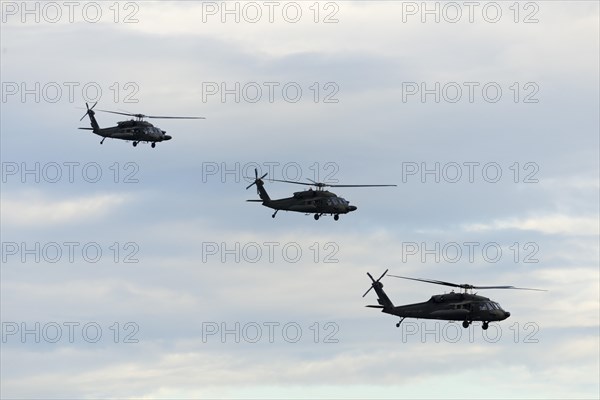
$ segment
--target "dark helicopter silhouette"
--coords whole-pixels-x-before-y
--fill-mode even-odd
[[[322,189],[325,187],[378,187],[397,186],[395,185],[331,185],[313,181],[309,179],[311,183],[272,179],[270,181],[284,182],[289,183],[310,186],[315,186],[316,190],[311,189],[294,193],[292,197],[277,199],[271,199],[264,188],[264,183],[262,179],[266,177],[266,172],[260,179],[256,168],[254,182],[247,186],[246,190],[256,184],[260,200],[246,200],[249,202],[262,202],[262,205],[276,210],[272,215],[274,219],[279,210],[299,212],[310,214],[314,214],[314,219],[318,220],[321,216],[326,214],[333,215],[335,221],[339,220],[339,215],[348,213],[357,210],[356,206],[352,205],[345,199],[336,195],[336,194]]]
[[[103,137],[100,143],[101,145],[106,138],[118,139],[123,140],[132,141],[135,148],[139,142],[150,142],[153,149],[156,145],[156,142],[166,141],[172,139],[171,135],[166,135],[166,131],[154,126],[150,123],[143,120],[144,118],[163,119],[204,119],[204,117],[182,117],[160,116],[149,116],[141,114],[135,114],[105,110],[97,110],[104,112],[135,117],[136,119],[118,122],[116,127],[100,128],[95,118],[95,113],[93,110],[97,102],[90,108],[86,102],[87,111],[80,121],[89,116],[92,128],[78,128],[84,130],[91,130],[96,134]]]
[[[365,307],[379,308],[382,312],[400,317],[402,319],[396,324],[397,328],[405,318],[430,319],[454,321],[462,321],[463,328],[468,328],[473,321],[482,321],[482,329],[487,330],[489,322],[506,320],[511,314],[507,311],[503,310],[498,303],[493,301],[486,297],[466,292],[475,289],[512,289],[523,290],[546,291],[541,289],[520,288],[512,286],[475,286],[468,284],[457,284],[435,280],[411,278],[393,275],[388,276],[454,287],[464,289],[464,292],[456,293],[454,292],[433,296],[426,302],[397,306],[393,304],[383,289],[383,284],[379,281],[387,274],[387,269],[377,281],[367,272],[372,282],[371,286],[363,296],[364,298],[372,288],[377,293],[379,305],[369,305]]]

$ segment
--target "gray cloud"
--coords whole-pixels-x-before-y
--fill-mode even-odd
[[[198,3],[140,3],[140,24],[20,24],[13,21],[2,26],[2,81],[28,85],[73,82],[79,84],[71,100],[66,93],[56,102],[16,94],[2,102],[1,136],[3,172],[18,170],[2,177],[2,252],[1,306],[3,327],[52,329],[52,323],[98,323],[103,338],[92,344],[78,332],[72,344],[64,335],[58,343],[10,334],[2,344],[2,395],[8,397],[235,397],[417,397],[598,397],[598,77],[598,5],[540,3],[539,24],[514,24],[508,7],[502,23],[401,23],[401,3],[345,3],[340,3],[340,24],[239,24],[201,23]],[[365,273],[380,274],[387,268],[400,275],[482,284],[504,284],[549,289],[546,293],[496,291],[484,293],[512,312],[511,319],[494,325],[503,331],[497,344],[485,339],[476,325],[472,342],[459,324],[412,321],[419,330],[463,333],[457,344],[419,333],[403,338],[394,318],[363,307],[376,301],[373,294],[360,298],[370,283]],[[316,179],[337,179],[341,184],[394,183],[398,188],[333,190],[359,207],[338,221],[282,212],[273,220],[268,209],[244,200],[257,198],[244,178],[256,165],[276,179]],[[99,137],[78,130],[85,100],[79,88],[92,81],[104,90],[97,108],[159,114],[207,116],[203,121],[157,121],[175,139],[154,149],[114,140],[99,146]],[[256,84],[296,82],[304,91],[298,103],[262,98],[259,102],[203,99],[203,83]],[[406,83],[429,88],[472,81],[498,84],[504,93],[498,103],[463,97],[457,103],[406,95]],[[217,334],[202,338],[209,323],[232,328],[237,323],[248,328],[270,322],[299,324],[304,335],[292,344],[278,332],[272,344],[264,335],[255,343]],[[406,255],[406,243],[429,247],[470,242],[495,243],[503,250],[499,262],[489,262],[478,251],[474,260],[449,261],[449,256]],[[397,304],[424,301],[444,288],[384,278],[385,290]],[[278,242],[273,262],[265,255],[251,263],[240,251],[221,259],[223,248]],[[65,253],[56,263],[47,261],[53,254],[8,255],[8,243],[29,248],[57,243]],[[317,82],[322,97],[328,81],[337,84],[336,103],[314,102],[312,85]],[[304,188],[268,181],[266,187],[272,197],[284,197]],[[289,262],[278,249],[292,242],[304,251],[299,262]],[[102,248],[102,256],[93,263],[79,251],[90,242]],[[523,103],[527,82],[538,84],[537,103]],[[101,126],[115,125],[121,116],[97,113]],[[133,103],[124,101],[128,81],[137,85]],[[65,242],[79,243],[72,262],[67,256]],[[136,325],[138,343],[122,342]],[[55,183],[49,174],[57,164],[63,174]],[[219,245],[219,253],[206,256],[206,244]],[[479,163],[471,182],[466,163]],[[337,262],[326,263],[333,243]],[[120,96],[116,102],[110,86],[117,82]],[[461,167],[461,179],[452,183],[456,166]],[[514,102],[514,82],[518,82],[520,101]],[[491,174],[498,166],[502,174],[497,183]],[[337,343],[323,342],[333,330]],[[439,168],[437,174],[423,174],[422,169]],[[96,182],[90,174],[98,168],[102,175]],[[67,167],[77,164],[72,182]],[[539,262],[524,262],[528,254]]]

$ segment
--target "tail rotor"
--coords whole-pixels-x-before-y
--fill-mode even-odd
[[[380,282],[381,279],[386,275],[389,270],[390,269],[386,269],[382,275],[376,280],[373,277],[368,271],[367,274],[371,280],[372,282],[371,287],[364,293],[362,297],[365,297],[369,292],[372,289],[377,285],[379,286],[383,286]]]
[[[93,106],[90,108],[87,102],[86,103],[87,112],[81,117],[80,121],[82,121],[85,117],[89,115],[93,116],[95,113],[93,110],[93,109],[97,104],[97,102],[95,102]]]
[[[257,186],[257,194],[261,195],[260,194],[259,185],[261,185],[265,183],[261,180],[264,178],[269,174],[267,173],[266,173],[262,176],[259,179],[257,170],[255,167],[255,178],[254,182],[247,186],[246,189],[246,190],[255,185]]]

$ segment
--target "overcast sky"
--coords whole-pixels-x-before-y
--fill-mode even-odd
[[[1,37],[1,234],[1,396],[7,398],[309,398],[596,398],[600,395],[599,156],[599,11],[597,2],[211,2],[29,3],[2,1]],[[360,297],[371,286],[366,271],[378,278],[388,267],[391,274],[463,283],[541,288],[549,291],[481,291],[512,314],[483,333],[479,322],[464,330],[458,322],[406,320],[396,329],[397,318],[363,306],[376,303],[375,293]],[[281,211],[274,220],[270,209],[245,200],[258,198],[255,189],[244,190],[256,168],[269,178],[344,184],[397,184],[393,188],[332,189],[359,209],[336,220]],[[86,130],[85,102],[97,109],[157,115],[204,116],[206,120],[150,120],[174,139],[151,146],[101,138]],[[446,288],[384,276],[385,291],[396,305],[425,301]],[[271,198],[286,197],[307,187],[266,181]],[[112,126],[128,117],[96,112],[100,127]]]

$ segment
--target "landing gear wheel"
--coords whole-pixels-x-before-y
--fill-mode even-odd
[[[488,323],[489,322],[483,322],[482,327],[483,330],[487,330],[489,326]]]
[[[469,322],[465,320],[465,321],[462,322],[463,329],[464,327],[465,329],[469,327]]]
[[[315,214],[314,217],[315,220],[319,220],[320,216],[319,214]]]
[[[133,147],[136,147],[138,143],[139,142],[134,141],[133,143]]]
[[[335,214],[337,215],[334,215],[334,220],[337,221],[339,220],[339,215]]]
[[[155,148],[156,147],[156,143],[154,141],[151,145],[152,148]]]
[[[396,325],[397,329],[398,328],[400,327],[400,323],[399,321]]]

